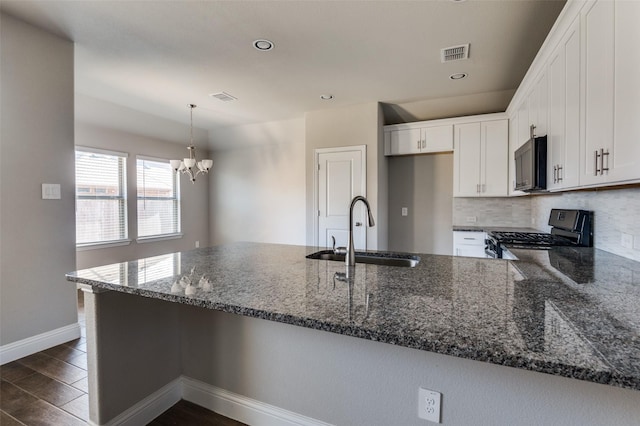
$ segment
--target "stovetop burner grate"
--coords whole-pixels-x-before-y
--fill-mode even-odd
[[[492,232],[491,235],[502,244],[506,244],[528,246],[558,246],[575,245],[575,242],[567,238],[556,235],[544,233],[507,232]]]

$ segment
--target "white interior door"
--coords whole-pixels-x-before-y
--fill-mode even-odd
[[[353,197],[366,194],[366,146],[361,146],[326,149],[319,149],[315,152],[317,175],[317,197],[318,216],[316,240],[318,247],[332,247],[332,236],[335,237],[337,247],[346,247],[348,237],[349,215],[350,204]],[[366,250],[366,211],[363,203],[358,203],[354,210],[354,241],[356,250]]]

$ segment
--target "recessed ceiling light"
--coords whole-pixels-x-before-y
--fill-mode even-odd
[[[272,50],[274,46],[273,42],[270,41],[265,39],[258,39],[253,42],[253,45],[257,50],[264,51]]]
[[[332,100],[334,98],[332,94],[324,94],[319,97],[323,100]]]
[[[467,77],[467,73],[455,73],[451,75],[448,77],[452,80],[458,80],[463,79]]]

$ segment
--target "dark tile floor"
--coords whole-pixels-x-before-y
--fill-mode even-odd
[[[89,416],[85,322],[83,298],[79,293],[78,313],[81,330],[81,338],[63,344],[0,366],[0,426],[63,426],[87,425]],[[153,421],[151,425],[163,426],[168,425],[190,425],[239,426],[243,424],[217,414],[189,402],[180,401]]]
[[[88,421],[88,395],[86,345],[84,322],[84,308],[81,297],[79,297],[79,320],[81,327],[81,338],[63,344],[0,366],[0,426],[23,425],[63,425],[67,426],[86,425]]]

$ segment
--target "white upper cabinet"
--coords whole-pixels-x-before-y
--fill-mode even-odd
[[[453,151],[453,124],[429,126],[426,122],[407,125],[395,126],[390,126],[385,129],[385,155],[389,156]]]
[[[584,68],[584,138],[583,149],[581,153],[581,166],[580,185],[586,185],[606,182],[609,177],[608,167],[611,163],[613,137],[614,109],[614,51],[615,47],[614,24],[614,3],[610,1],[599,1],[586,6],[582,16],[584,36],[584,56],[583,60]]]
[[[636,47],[640,36],[640,1],[605,0],[577,1],[569,0],[507,110],[512,125],[517,123],[518,129],[510,132],[510,154],[528,138],[528,125],[535,124],[537,136],[547,135],[548,151],[547,172],[548,189],[554,191],[640,182],[640,80],[640,50]],[[513,178],[513,159],[510,158],[510,183]]]
[[[454,197],[499,197],[508,195],[508,119],[503,119],[454,125]]]
[[[610,178],[615,181],[640,180],[640,50],[637,45],[640,40],[640,1],[625,1],[615,3],[615,103],[613,154],[610,165]]]
[[[580,84],[581,80],[580,63],[580,19],[576,18],[552,54],[548,66],[548,120],[547,143],[548,158],[547,171],[547,187],[551,190],[570,188],[578,186],[580,141]]]
[[[640,84],[637,79],[640,69],[640,53],[636,45],[640,37],[640,30],[638,24],[640,17],[640,3],[632,1],[598,1],[585,7],[582,14],[584,41],[584,58],[583,63],[585,76],[584,93],[584,138],[581,162],[580,186],[596,186],[604,184],[622,183],[640,179],[640,122]]]

